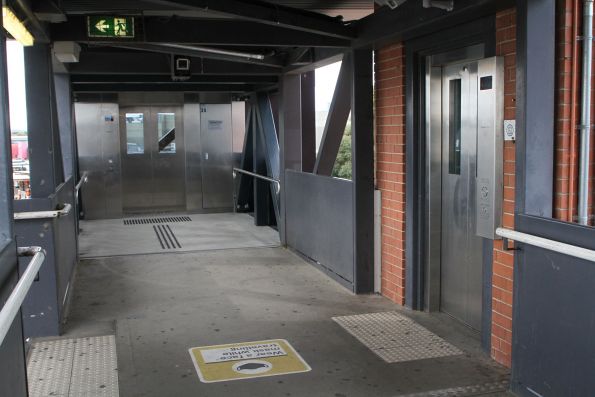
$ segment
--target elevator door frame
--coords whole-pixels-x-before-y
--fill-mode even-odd
[[[425,57],[425,90],[424,94],[425,129],[425,206],[424,233],[425,241],[424,248],[426,261],[425,266],[424,294],[425,310],[438,313],[441,309],[442,234],[442,207],[443,203],[442,190],[443,145],[442,100],[443,68],[448,65],[475,62],[486,57],[484,44],[479,44],[448,52]],[[484,246],[478,248],[485,254]],[[483,268],[483,262],[477,264]]]
[[[120,106],[121,152],[122,162],[122,210],[124,214],[186,211],[186,169],[184,131],[184,120],[183,106],[173,105],[147,105],[136,106]],[[127,113],[143,113],[144,154],[139,156],[136,167],[141,167],[140,173],[145,172],[145,182],[138,180],[140,174],[135,172],[135,177],[129,180],[126,176],[126,170],[130,165],[130,160],[134,155],[128,154],[126,118]],[[160,152],[158,148],[157,133],[157,116],[161,113],[174,113],[176,133],[175,142],[175,154]],[[137,180],[143,186],[142,192],[138,193],[131,200],[124,184]],[[168,178],[162,169],[174,167],[181,176],[178,178]],[[137,204],[143,204],[133,206],[127,205],[127,201]],[[173,163],[169,161],[169,156],[175,156]],[[157,181],[161,179],[161,184]],[[146,181],[147,177],[150,183]]]

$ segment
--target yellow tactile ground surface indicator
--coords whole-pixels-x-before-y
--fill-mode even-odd
[[[311,370],[309,366],[287,341],[282,339],[198,347],[189,349],[189,351],[201,382],[210,383],[263,377],[307,372]]]

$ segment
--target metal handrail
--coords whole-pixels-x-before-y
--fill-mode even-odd
[[[563,254],[585,260],[595,262],[595,251],[556,241],[504,228],[499,228],[495,231],[497,235],[510,240],[534,246],[555,252]]]
[[[82,185],[88,181],[88,172],[84,172],[81,177],[79,181],[75,186],[74,188],[75,190],[75,197],[78,197],[79,191],[81,189]]]
[[[276,193],[279,193],[280,189],[280,181],[269,177],[258,174],[252,172],[237,168],[233,168],[234,174],[234,179],[236,176],[236,172],[239,173],[245,174],[253,177],[259,179],[267,181],[276,185]]]
[[[16,316],[19,312],[21,306],[32,285],[41,266],[44,261],[46,253],[41,247],[18,247],[18,256],[23,257],[32,256],[31,260],[0,312],[0,347],[11,327]]]
[[[66,203],[63,208],[59,210],[49,211],[38,211],[20,212],[14,213],[14,220],[46,219],[58,218],[69,214],[72,208],[72,204]]]

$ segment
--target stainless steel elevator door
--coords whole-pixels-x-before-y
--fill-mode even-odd
[[[233,186],[232,127],[231,104],[210,104],[201,106],[201,131],[202,165],[203,209],[224,209],[233,207]]]
[[[185,161],[183,132],[182,111],[180,107],[165,107],[145,106],[143,107],[129,107],[121,108],[120,115],[123,194],[123,212],[128,213],[156,212],[169,211],[185,211]]]
[[[476,236],[476,208],[475,195],[477,151],[477,91],[478,67],[476,62],[472,62],[444,67],[442,85],[442,214],[441,241],[441,310],[455,317],[475,329],[481,330],[482,298],[482,239]]]

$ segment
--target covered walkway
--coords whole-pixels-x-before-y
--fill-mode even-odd
[[[198,253],[179,253],[88,259],[81,261],[77,277],[77,287],[63,338],[75,338],[115,334],[120,396],[309,396],[390,397],[465,386],[485,386],[485,390],[468,388],[468,395],[484,394],[491,387],[507,388],[508,371],[487,358],[482,352],[476,333],[443,315],[430,315],[397,309],[390,301],[379,296],[355,296],[292,253],[282,248],[255,248],[206,251]],[[266,340],[286,339],[312,368],[311,372],[230,382],[206,384],[200,382],[188,352],[191,347]],[[384,312],[396,312],[414,320],[460,350],[463,354],[413,361],[387,363],[334,321],[332,317]],[[419,351],[427,341],[419,340],[413,351]]]

